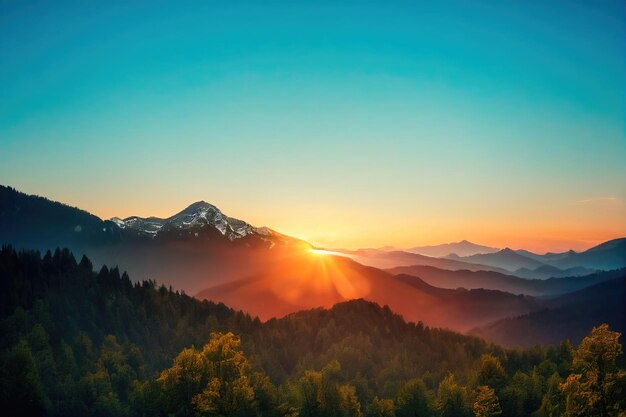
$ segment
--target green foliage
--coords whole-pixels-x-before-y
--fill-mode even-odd
[[[165,406],[170,413],[183,416],[194,414],[204,416],[218,416],[223,415],[238,416],[255,415],[253,408],[254,392],[249,379],[249,362],[242,350],[240,340],[230,332],[226,334],[218,333],[212,333],[208,344],[200,351],[193,348],[183,350],[175,359],[172,367],[168,368],[161,373],[157,380],[166,399]]]
[[[400,417],[423,417],[433,415],[433,412],[431,408],[432,401],[432,394],[430,393],[421,379],[413,379],[408,381],[403,385],[398,394],[396,400],[396,414]]]
[[[546,392],[542,400],[541,406],[537,414],[540,417],[554,417],[561,416],[563,411],[563,404],[564,402],[561,394],[560,387],[562,380],[558,373],[555,372],[548,380]]]
[[[444,417],[461,417],[471,415],[471,411],[467,405],[467,396],[466,389],[458,385],[455,381],[454,375],[450,374],[440,382],[437,392],[436,407],[439,416]]]
[[[571,374],[561,386],[561,390],[566,397],[565,416],[584,416],[595,417],[616,416],[625,409],[624,390],[626,375],[624,371],[617,368],[616,361],[622,352],[622,347],[619,341],[620,333],[610,331],[606,323],[594,328],[590,336],[584,338],[574,352],[573,359],[573,367],[577,373]]]
[[[45,409],[45,399],[39,376],[37,372],[31,350],[27,343],[22,340],[19,343],[3,356],[0,369],[0,405],[4,413],[11,415],[35,416],[42,415]]]
[[[480,385],[478,389],[478,394],[475,402],[473,406],[473,410],[476,417],[487,417],[496,416],[502,414],[502,411],[499,403],[498,398],[495,393],[494,389],[484,385]]]
[[[483,385],[491,387],[497,390],[501,389],[505,384],[507,377],[506,372],[498,358],[491,354],[485,354],[480,359],[480,363],[477,378],[478,385]]]
[[[392,399],[381,399],[376,396],[368,406],[366,412],[366,417],[395,417],[395,405]]]

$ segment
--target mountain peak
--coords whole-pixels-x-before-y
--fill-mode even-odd
[[[155,238],[157,234],[163,231],[174,231],[188,233],[197,237],[201,229],[206,228],[212,228],[216,229],[223,235],[232,241],[250,234],[257,234],[265,236],[269,233],[264,230],[257,232],[256,229],[244,221],[226,216],[215,206],[203,200],[191,204],[181,211],[174,215],[165,219],[153,217],[145,218],[134,216],[122,220],[118,218],[112,218],[111,221],[122,229],[131,229],[139,235]]]
[[[203,200],[202,200],[195,202],[186,207],[185,209],[178,213],[179,214],[185,213],[189,213],[208,210],[213,209],[217,211],[220,211],[217,207]]]

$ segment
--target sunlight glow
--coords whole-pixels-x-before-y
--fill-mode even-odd
[[[346,256],[344,253],[333,251],[322,249],[310,249],[311,254],[326,256],[326,255],[339,256]]]

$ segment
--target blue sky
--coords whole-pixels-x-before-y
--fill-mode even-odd
[[[625,38],[624,2],[491,2],[105,2],[0,2],[0,183],[77,205],[103,217],[132,215],[168,215],[196,199],[211,201],[232,215],[331,246],[409,245],[467,238],[501,246],[524,245],[542,249],[580,247],[626,233]]]

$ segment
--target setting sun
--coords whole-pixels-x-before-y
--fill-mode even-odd
[[[311,251],[310,252],[315,255],[326,256],[330,255],[333,256],[341,256],[345,257],[346,255],[343,253],[322,249],[317,249],[313,248],[309,250]]]

